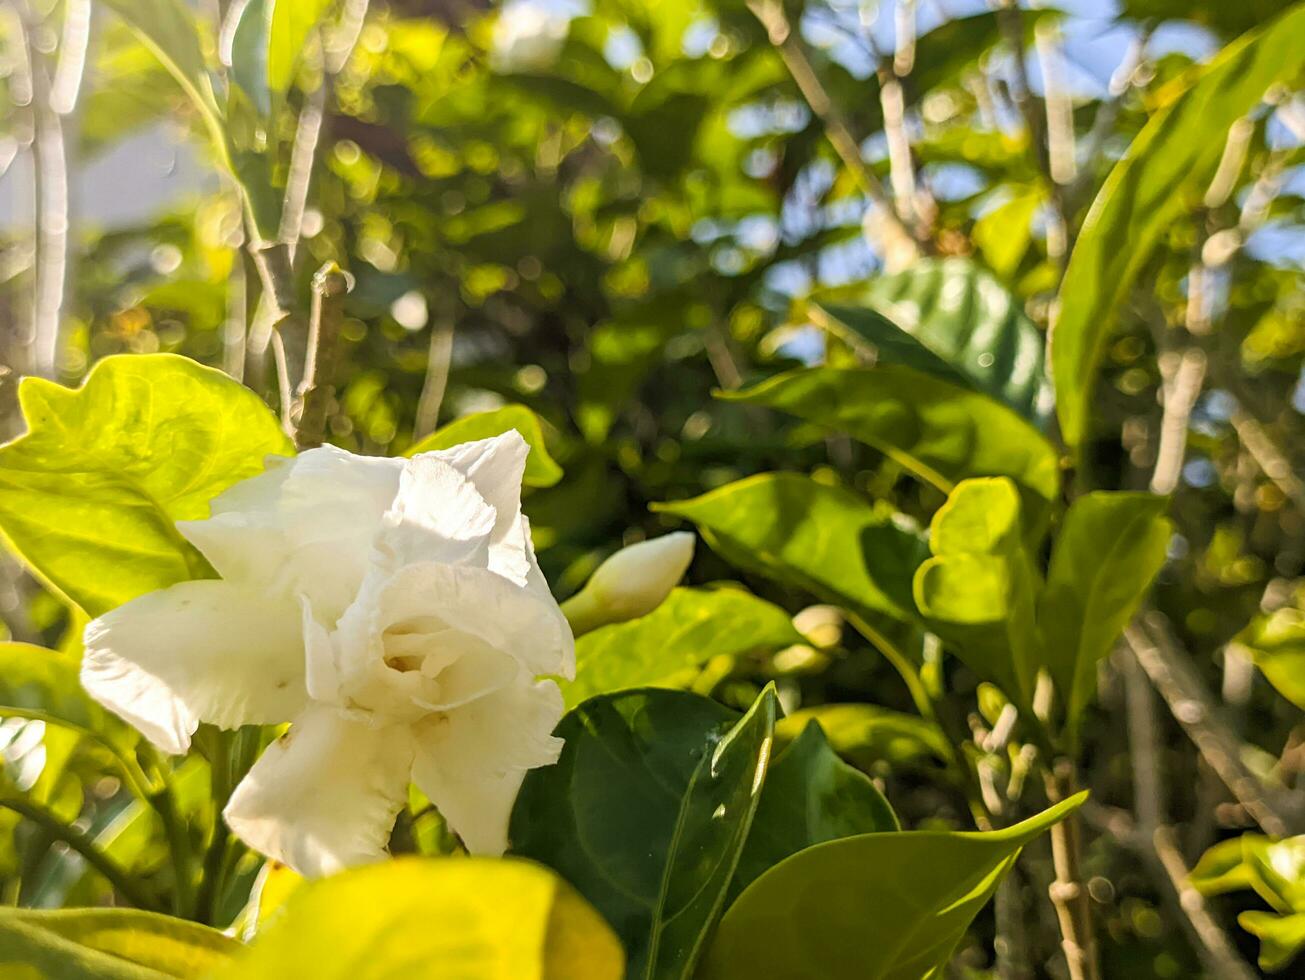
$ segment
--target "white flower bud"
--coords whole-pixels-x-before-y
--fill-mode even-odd
[[[623,548],[603,562],[593,574],[584,589],[564,605],[563,609],[577,635],[608,624],[623,622],[649,614],[661,604],[684,575],[693,557],[695,538],[690,532],[676,532]]]

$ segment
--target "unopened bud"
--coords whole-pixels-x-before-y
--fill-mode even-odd
[[[676,532],[626,547],[612,555],[599,566],[582,591],[562,605],[576,636],[602,626],[647,616],[664,601],[686,572],[694,554],[694,536],[687,532]]]

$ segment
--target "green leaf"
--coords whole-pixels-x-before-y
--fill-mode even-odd
[[[1033,527],[1060,491],[1056,449],[1026,420],[1011,409],[983,395],[904,366],[890,365],[871,369],[810,368],[787,372],[743,392],[723,394],[724,398],[776,408],[828,428],[842,432],[877,449],[926,482],[948,494],[962,479],[984,476],[1007,476],[1020,486]]]
[[[271,115],[271,92],[269,86],[269,44],[275,7],[289,5],[271,0],[250,0],[235,10],[238,20],[231,35],[231,75],[263,118]]]
[[[1250,872],[1252,888],[1281,914],[1305,913],[1305,835],[1277,840],[1252,834],[1242,836],[1243,859]]]
[[[525,485],[535,487],[551,487],[559,481],[563,471],[547,451],[541,421],[532,411],[522,405],[508,405],[498,409],[468,415],[451,422],[424,438],[408,449],[405,455],[410,456],[425,452],[450,448],[461,443],[489,438],[514,429],[520,434],[530,447],[524,478]]]
[[[1243,835],[1216,843],[1204,853],[1189,874],[1189,883],[1203,895],[1210,896],[1238,890],[1248,890],[1254,888],[1254,873],[1245,861],[1244,839],[1255,835]]]
[[[972,237],[990,268],[1003,280],[1009,281],[1015,276],[1032,240],[1034,218],[1046,195],[1040,187],[1026,187],[1009,199],[977,219],[973,228]]]
[[[212,82],[200,43],[199,27],[193,13],[182,0],[105,0],[105,4],[126,21],[175,78],[201,115],[215,148],[223,159],[227,159],[228,147],[222,119],[222,113],[215,98]]]
[[[135,740],[134,731],[107,712],[86,694],[80,683],[78,659],[54,651],[22,643],[0,643],[0,717],[27,717],[71,728],[80,732],[106,738],[117,745],[129,745]]]
[[[1245,911],[1238,916],[1238,925],[1259,938],[1261,943],[1258,964],[1264,971],[1275,972],[1288,966],[1305,945],[1305,913],[1281,916],[1261,911]]]
[[[1077,499],[1068,510],[1057,538],[1039,611],[1048,668],[1064,702],[1068,725],[1072,730],[1095,693],[1097,666],[1111,651],[1164,562],[1173,528],[1164,514],[1168,499],[1145,493],[1092,492]]]
[[[1110,173],[1087,215],[1069,260],[1057,303],[1059,312],[1052,331],[1051,356],[1061,433],[1070,446],[1080,445],[1088,436],[1088,414],[1097,374],[1115,312],[1147,262],[1160,237],[1198,203],[1216,172],[1225,147],[1225,135],[1233,124],[1253,109],[1274,83],[1289,82],[1301,73],[1300,40],[1305,34],[1305,6],[1297,5],[1257,32],[1250,33],[1224,48],[1201,72],[1192,86],[1172,103],[1155,113]]]
[[[777,704],[773,689],[767,688],[743,718],[710,700],[683,692],[649,689],[595,697],[566,715],[555,733],[566,741],[558,764],[529,772],[514,808],[510,834],[514,852],[552,867],[571,883],[612,923],[630,958],[627,977],[652,980],[690,977],[705,937],[719,912],[756,809],[769,753]]]
[[[1045,338],[1006,289],[994,277],[964,258],[922,259],[903,272],[877,277],[852,296],[840,291],[838,301],[816,304],[840,334],[850,333],[876,347],[879,364],[899,364],[981,392],[1011,408],[1042,428],[1049,419],[1052,407],[1051,389],[1044,372]],[[818,312],[814,322],[823,326]]]
[[[800,851],[755,880],[724,914],[700,971],[699,980],[732,980],[739,977],[764,977],[768,980],[919,980],[941,970],[978,911],[985,905],[1025,844],[1079,807],[1087,794],[1079,794],[1018,825],[991,833],[907,832],[865,834],[827,842]]]
[[[592,696],[635,687],[656,686],[679,671],[698,666],[717,655],[738,656],[754,651],[769,651],[804,642],[785,611],[736,587],[710,590],[678,588],[653,613],[631,622],[599,628],[578,638],[576,646],[576,678],[561,685],[569,708]]]
[[[126,909],[91,909],[37,910],[0,908],[0,972],[9,975],[6,964],[20,977],[91,978],[98,980],[156,980],[205,977],[242,949],[241,944],[216,930],[195,923],[158,914]]]
[[[222,373],[173,354],[111,356],[97,363],[80,389],[71,390],[38,378],[24,378],[18,393],[29,432],[0,448],[0,529],[11,546],[46,582],[93,617],[137,596],[181,581],[211,574],[208,564],[175,530],[176,520],[207,518],[209,500],[233,484],[262,471],[267,454],[290,454],[291,447],[270,410],[249,390]]]
[[[779,721],[776,727],[777,742],[790,741],[800,734],[812,720],[818,721],[832,748],[863,771],[875,771],[884,766],[891,770],[909,766],[933,768],[946,764],[951,757],[950,745],[939,727],[918,716],[867,704],[830,704],[799,710]]]
[[[314,980],[355,980],[360,977],[428,977],[432,980],[621,980],[623,957],[617,940],[596,912],[549,870],[525,862],[478,858],[403,858],[355,869],[296,887],[243,955],[213,980],[266,980],[302,976],[308,963]]]
[[[310,34],[333,4],[331,0],[274,0],[268,45],[266,70],[267,84],[274,94],[282,95],[289,90],[294,80],[295,72]]]
[[[1248,648],[1255,664],[1278,692],[1298,707],[1305,711],[1305,615],[1298,608],[1286,607],[1265,616],[1257,617],[1236,637],[1236,641]]]
[[[992,681],[1026,708],[1031,702],[1037,671],[1043,659],[1035,615],[1039,580],[1023,541],[1020,498],[1014,485],[1007,479],[983,479],[961,482],[933,518],[929,542],[934,556],[920,566],[914,581],[915,602],[928,625],[983,679]]]
[[[821,484],[799,474],[777,473],[752,476],[690,500],[654,505],[653,509],[693,521],[711,547],[735,564],[809,591],[815,596],[859,612],[880,613],[905,622],[914,618],[914,608],[906,584],[926,554],[926,547],[919,535],[895,523],[846,490]]]
[[[812,845],[853,835],[900,830],[899,823],[890,805],[868,777],[841,760],[831,748],[819,723],[813,719],[769,767],[756,814],[730,889],[731,899],[777,863]]]

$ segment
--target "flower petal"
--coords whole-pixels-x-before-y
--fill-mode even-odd
[[[469,639],[464,654],[474,657],[486,646],[514,657],[532,675],[565,675],[574,670],[574,642],[568,625],[551,596],[543,597],[484,568],[421,561],[401,568],[371,594],[365,592],[340,622],[335,638],[340,674],[344,678],[383,657],[383,633],[440,633],[440,644],[455,645],[459,634]]]
[[[332,626],[357,593],[367,569],[373,540],[397,493],[404,460],[357,456],[332,446],[323,446],[303,453],[250,480],[239,483],[214,500],[212,519],[177,523],[179,531],[203,552],[223,577],[288,596],[307,595],[319,620]]]
[[[424,454],[408,461],[403,470],[395,500],[387,514],[377,542],[380,553],[388,559],[388,571],[416,561],[432,561],[448,564],[488,565],[491,534],[495,528],[496,513],[465,475],[448,463],[432,454]]]
[[[395,817],[406,801],[413,757],[412,729],[404,725],[372,727],[328,706],[313,705],[301,714],[286,734],[270,746],[235,790],[223,814],[232,831],[249,846],[310,878],[383,858]]]
[[[81,680],[90,695],[134,726],[165,752],[183,754],[200,721],[226,728],[282,722],[294,716],[305,703],[304,655],[299,612],[293,602],[224,581],[203,580],[183,583],[137,598],[88,624]]]
[[[525,550],[522,539],[521,488],[529,447],[520,433],[513,429],[494,437],[471,442],[422,455],[437,458],[451,465],[468,478],[497,514],[491,538],[489,568],[522,585],[530,571],[532,563]]]
[[[550,734],[565,711],[562,696],[556,684],[547,681],[516,683],[441,715],[432,716],[415,726],[417,745],[412,780],[435,805],[472,853],[497,855],[506,851],[508,825],[513,804],[527,770],[557,762],[563,742]]]

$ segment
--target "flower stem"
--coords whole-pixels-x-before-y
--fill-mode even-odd
[[[135,907],[151,911],[162,911],[160,903],[145,887],[96,846],[92,838],[76,828],[65,823],[55,813],[32,801],[14,797],[2,797],[0,801],[0,808],[8,809],[41,826],[47,833],[66,844],[80,855],[94,868],[103,875],[118,892]]]

